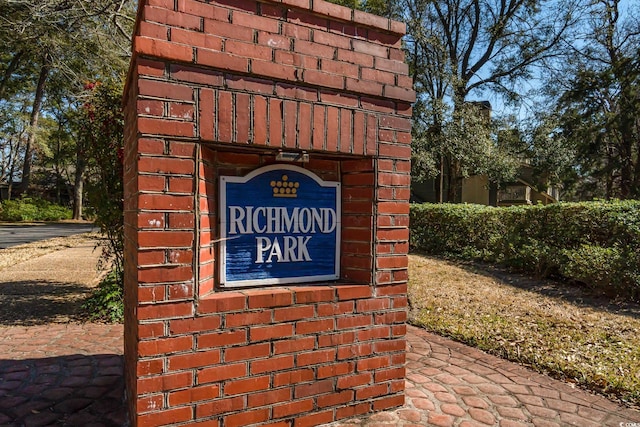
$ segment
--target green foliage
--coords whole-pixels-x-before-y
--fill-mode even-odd
[[[561,276],[612,296],[625,296],[640,300],[640,201],[600,202],[562,203],[554,205],[501,208],[473,205],[413,205],[411,209],[411,245],[413,249],[431,254],[448,255],[491,262],[499,262],[519,270],[529,272],[541,277],[556,275]]]
[[[487,107],[472,103],[465,104],[452,113],[442,105],[437,115],[440,116],[436,124],[429,122],[434,114],[427,109],[435,107],[419,100],[414,106],[414,121],[412,131],[412,178],[419,182],[429,178],[436,178],[442,170],[445,180],[442,184],[444,192],[449,192],[443,195],[442,200],[455,201],[460,194],[462,179],[473,175],[486,175],[492,183],[510,182],[515,179],[520,163],[520,154],[523,150],[523,142],[510,123],[498,120],[489,120]]]
[[[640,199],[640,122],[637,118],[640,114],[640,34],[637,17],[640,10],[639,2],[629,2],[628,6],[617,0],[602,0],[589,4],[591,18],[586,22],[585,37],[572,52],[572,57],[561,66],[561,71],[549,75],[545,91],[549,96],[541,110],[553,117],[557,127],[553,133],[572,148],[571,169],[567,170],[569,176],[565,188],[572,199],[588,199],[596,197],[630,199]]]
[[[89,176],[86,183],[91,215],[95,218],[95,223],[107,238],[104,250],[105,257],[113,264],[116,271],[121,274],[124,260],[123,207],[123,173],[122,164],[124,120],[121,104],[122,82],[108,81],[97,85],[89,85],[87,89],[89,98],[85,104],[78,121],[78,142],[89,162]]]
[[[530,165],[533,169],[533,176],[536,182],[544,182],[549,185],[561,185],[563,189],[563,199],[568,200],[573,200],[568,193],[568,188],[573,186],[577,173],[575,166],[577,153],[575,144],[564,135],[559,128],[559,118],[554,114],[550,114],[545,110],[537,113],[534,119],[534,124],[526,131],[528,148],[527,153]],[[546,188],[539,188],[540,191]]]
[[[403,19],[407,24],[407,35],[404,40],[406,57],[417,95],[413,111],[412,175],[419,180],[440,176],[439,199],[452,202],[460,199],[462,178],[475,174],[487,175],[492,183],[509,182],[514,176],[523,153],[522,138],[511,130],[518,128],[512,123],[500,123],[489,116],[485,103],[469,102],[473,99],[499,98],[498,104],[515,104],[526,95],[527,85],[520,84],[531,78],[534,68],[544,64],[547,59],[557,55],[569,31],[577,23],[573,13],[581,5],[575,0],[564,0],[557,2],[510,2],[507,8],[504,2],[492,0],[481,2],[466,0],[402,0],[397,2],[403,11]]]
[[[64,219],[70,219],[72,215],[71,210],[66,207],[54,204],[42,199],[25,197],[17,200],[6,200],[0,203],[0,220],[13,222],[28,221],[56,221]]]
[[[91,320],[103,321],[113,323],[120,323],[124,320],[123,279],[122,273],[114,269],[101,281],[99,285],[89,298],[87,298],[83,304],[83,308]]]
[[[122,82],[108,81],[103,83],[86,85],[87,99],[76,120],[78,139],[77,144],[88,164],[88,176],[86,182],[90,207],[89,211],[95,223],[106,237],[103,244],[103,264],[112,266],[112,271],[107,275],[93,295],[85,302],[84,307],[92,319],[114,322],[121,322],[123,318],[123,267],[124,257],[122,155],[124,124],[124,119],[121,104]]]
[[[329,2],[343,6],[364,11],[389,18],[399,19],[401,16],[400,3],[396,0],[328,0]]]
[[[413,249],[434,254],[466,254],[472,258],[482,258],[484,253],[488,251],[492,235],[499,232],[497,211],[487,206],[468,204],[441,204],[435,205],[429,204],[411,205],[411,245]]]
[[[583,244],[579,248],[566,250],[562,252],[567,262],[560,268],[561,273],[567,277],[571,277],[592,287],[603,286],[609,287],[615,284],[621,278],[612,275],[612,273],[625,273],[624,256],[623,251],[616,247],[610,247],[604,248],[599,246]]]

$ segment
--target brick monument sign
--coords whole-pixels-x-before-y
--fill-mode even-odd
[[[401,49],[404,24],[318,0],[141,0],[133,43],[133,57],[126,87],[125,198],[125,349],[127,393],[131,426],[188,425],[225,427],[253,425],[304,427],[400,406],[404,403],[406,293],[409,207],[411,104],[415,97]]]

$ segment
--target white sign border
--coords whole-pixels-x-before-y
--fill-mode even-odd
[[[321,179],[311,171],[297,166],[286,164],[272,164],[252,171],[244,177],[228,176],[221,176],[219,185],[220,195],[220,242],[219,285],[223,288],[250,287],[266,285],[275,285],[297,283],[305,283],[340,279],[340,255],[342,214],[341,203],[341,183],[336,181],[325,181]],[[260,174],[279,169],[292,171],[300,173],[312,179],[322,187],[334,187],[336,191],[336,209],[337,219],[335,257],[335,270],[333,275],[327,275],[258,279],[230,281],[226,281],[226,243],[228,239],[227,232],[227,214],[226,183],[237,183],[244,184]]]

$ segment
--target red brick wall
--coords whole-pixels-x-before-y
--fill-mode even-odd
[[[124,215],[124,241],[125,263],[124,267],[125,285],[125,327],[124,340],[125,362],[125,382],[129,405],[129,413],[131,414],[132,408],[131,404],[137,394],[137,373],[135,367],[137,363],[137,343],[138,345],[136,310],[138,305],[136,288],[137,284],[138,253],[137,226],[138,207],[137,202],[138,189],[137,160],[138,151],[136,109],[129,106],[135,105],[137,94],[134,86],[130,86],[130,90],[125,93],[124,101],[125,105],[125,147],[123,159],[124,170],[123,175],[124,201],[123,205]],[[138,74],[134,68],[128,78],[135,80]]]
[[[126,89],[127,127],[125,178],[126,311],[125,350],[129,409],[132,425],[200,425],[225,427],[258,423],[287,426],[308,426],[403,404],[407,264],[411,102],[414,96],[400,46],[403,24],[316,0],[253,1],[146,0],[140,4],[132,64]],[[263,288],[232,291],[217,288],[218,176],[243,175],[262,165],[274,163],[277,150],[307,150],[311,161],[303,166],[324,178],[342,182],[341,280],[335,283]]]

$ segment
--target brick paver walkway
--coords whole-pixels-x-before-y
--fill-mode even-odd
[[[565,383],[534,372],[522,366],[503,360],[462,344],[437,336],[415,327],[409,327],[407,364],[406,403],[403,408],[376,414],[367,418],[358,418],[330,424],[331,427],[434,426],[457,426],[461,427],[484,426],[517,427],[533,426],[538,427],[567,426],[593,427],[600,426],[625,427],[640,427],[640,411],[623,407],[603,397],[594,395]]]
[[[408,327],[407,404],[402,408],[377,414],[370,417],[333,423],[332,426],[365,427],[400,426],[537,426],[640,426],[640,412],[622,407],[608,400],[466,346],[413,327]],[[122,325],[70,324],[27,327],[5,327],[0,329],[0,426],[38,426],[59,425],[82,426],[120,426],[125,424],[124,393],[122,374]]]
[[[122,325],[111,325],[72,322],[83,298],[97,281],[96,264],[100,254],[91,241],[76,241],[76,246],[41,256],[3,269],[0,273],[0,426],[122,426],[126,420],[123,402],[124,393]]]
[[[123,365],[122,325],[87,324],[55,324],[26,327],[22,326],[0,327],[0,426],[48,426],[52,425],[110,427],[125,425]]]

